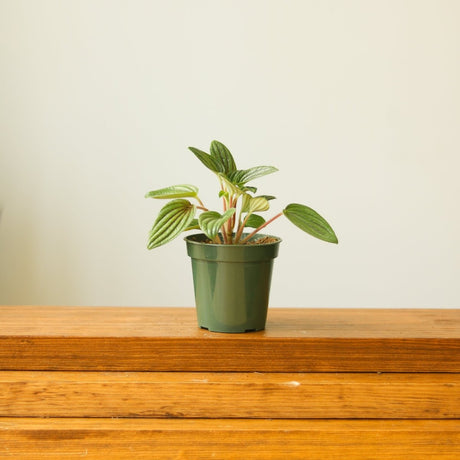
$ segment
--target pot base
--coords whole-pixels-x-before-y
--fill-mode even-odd
[[[199,326],[202,329],[206,330],[210,332],[219,333],[248,333],[261,331],[265,329],[266,328],[254,329],[247,329],[239,331],[218,330],[216,330],[207,328],[209,327]]]

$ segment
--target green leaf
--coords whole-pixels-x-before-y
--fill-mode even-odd
[[[238,186],[230,181],[225,174],[221,173],[218,174],[218,175],[222,181],[227,191],[232,195],[240,196],[244,193]]]
[[[187,200],[183,199],[176,199],[166,204],[160,211],[149,234],[148,244],[147,246],[149,250],[165,244],[172,240],[176,237],[189,226],[193,219],[197,208]]]
[[[221,165],[209,154],[205,152],[193,147],[189,147],[189,150],[193,152],[198,159],[209,169],[214,172],[218,173],[220,172],[224,172]]]
[[[248,213],[259,212],[261,211],[265,211],[269,209],[269,203],[267,199],[261,196],[259,197],[255,197],[251,198],[248,209]]]
[[[258,166],[249,169],[243,170],[237,170],[232,172],[228,174],[228,177],[232,183],[242,186],[248,182],[260,177],[276,172],[278,169],[272,166]]]
[[[246,186],[242,187],[242,189],[244,192],[251,192],[255,194],[257,192],[257,188],[252,186]]]
[[[231,208],[222,215],[215,211],[208,211],[204,212],[200,215],[198,220],[201,230],[212,240],[214,239],[223,225],[232,217],[236,210],[235,208]]]
[[[214,140],[211,144],[210,149],[210,153],[213,158],[220,167],[220,171],[227,174],[237,170],[236,165],[233,157],[228,148],[223,144],[218,141]]]
[[[338,244],[338,239],[329,223],[314,210],[302,204],[289,204],[283,211],[284,215],[295,225],[307,233],[321,240],[328,242]]]
[[[269,204],[267,199],[263,196],[257,197],[252,197],[248,194],[246,192],[243,196],[242,201],[241,212],[246,213],[251,213],[261,211],[265,211],[269,209]]]
[[[242,196],[241,208],[241,212],[246,213],[249,211],[249,206],[252,198],[249,194],[245,193]]]
[[[188,231],[198,229],[200,229],[198,221],[199,220],[194,218],[189,224],[183,231]]]
[[[257,228],[264,224],[265,223],[265,219],[263,217],[256,214],[251,214],[247,221],[246,222],[245,227]]]
[[[196,197],[198,193],[198,188],[195,186],[187,184],[181,184],[160,189],[148,192],[145,196],[146,198],[167,199],[177,198],[192,197]]]
[[[270,201],[276,199],[276,197],[275,196],[267,195],[262,195],[260,196],[264,198],[268,201]]]

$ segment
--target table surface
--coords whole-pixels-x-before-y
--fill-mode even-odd
[[[197,327],[194,308],[171,308],[3,306],[0,310],[0,369],[9,370],[173,371],[268,372],[460,372],[460,310],[446,309],[270,309],[266,331],[240,334],[213,333]]]
[[[1,306],[0,311],[0,455],[16,458],[161,458],[254,458],[267,459],[306,458],[403,460],[408,458],[457,460],[460,456],[460,434],[458,420],[460,409],[460,310],[410,309],[270,309],[266,331],[242,334],[218,334],[198,329],[193,308],[144,308]]]
[[[217,339],[227,339],[248,341],[275,338],[383,338],[433,338],[456,339],[460,338],[460,309],[378,309],[320,308],[313,309],[291,308],[269,308],[266,330],[257,332],[241,334],[225,334],[208,332],[197,327],[195,308],[147,307],[68,307],[46,306],[0,306],[0,336],[81,337],[160,337],[198,339],[204,338]]]

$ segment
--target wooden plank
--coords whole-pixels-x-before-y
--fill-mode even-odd
[[[0,370],[75,370],[98,371],[160,371],[283,372],[417,372],[421,373],[448,372],[460,372],[460,339],[320,339],[288,339],[276,338],[260,340],[240,340],[230,337],[220,340],[181,339],[167,338],[74,338],[58,337],[52,338],[0,337]]]
[[[271,309],[266,331],[247,334],[217,334],[201,330],[196,326],[194,309],[179,308],[37,307],[5,307],[0,307],[0,370],[184,371],[335,372],[460,372],[460,310],[320,309]]]
[[[10,371],[0,373],[0,416],[75,417],[169,417],[202,418],[367,418],[375,419],[384,418],[398,419],[409,418],[451,419],[460,418],[460,374],[270,374],[248,373],[151,373],[51,372]]]
[[[69,337],[166,337],[191,339],[206,338],[225,341],[229,334],[211,333],[197,327],[195,308],[149,307],[76,307],[20,306],[0,306],[0,336]],[[364,338],[368,339],[397,338],[413,338],[456,339],[460,338],[460,309],[371,309],[327,308],[308,309],[298,308],[270,308],[266,330],[254,333],[229,335],[234,339],[251,342],[255,337],[306,338]]]
[[[319,421],[299,420],[253,420],[107,419],[56,419],[9,418],[0,420],[0,458],[41,459],[45,458],[130,459],[236,459],[286,459],[325,458],[334,460],[355,459],[372,459],[405,460],[409,457],[421,460],[428,459],[457,460],[460,456],[460,427],[458,421],[375,421],[323,420]]]

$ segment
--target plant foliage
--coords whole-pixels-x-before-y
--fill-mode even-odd
[[[321,240],[332,243],[338,243],[338,239],[329,223],[313,209],[302,204],[290,203],[280,212],[267,220],[255,213],[264,212],[270,209],[270,202],[276,198],[270,195],[256,195],[257,187],[246,185],[251,181],[278,171],[274,166],[258,166],[247,169],[238,169],[230,150],[220,142],[215,140],[211,143],[210,154],[194,147],[188,148],[206,167],[216,174],[220,185],[218,196],[222,201],[222,213],[208,209],[198,195],[199,190],[196,186],[188,184],[175,185],[151,191],[146,194],[146,198],[163,199],[172,199],[160,211],[149,233],[147,249],[153,249],[169,242],[185,231],[199,229],[215,244],[245,244],[264,227],[283,215],[301,230]],[[254,228],[252,232],[243,237],[244,228]],[[195,205],[185,197],[196,200]]]

